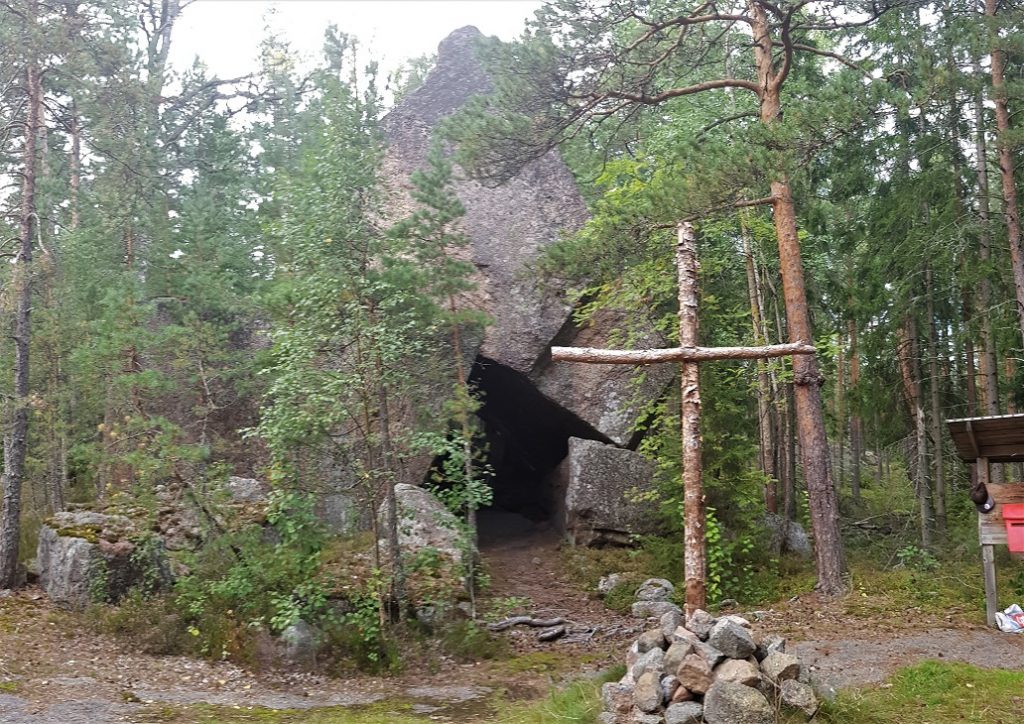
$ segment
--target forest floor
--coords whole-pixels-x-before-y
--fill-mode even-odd
[[[548,529],[515,529],[516,521],[505,521],[492,539],[482,538],[481,549],[492,579],[479,609],[492,619],[520,609],[542,617],[562,617],[589,634],[551,643],[537,642],[535,629],[516,628],[507,633],[510,655],[468,665],[449,659],[409,664],[397,676],[332,679],[305,673],[251,672],[229,663],[141,654],[116,639],[96,633],[81,615],[55,609],[34,587],[0,598],[0,722],[7,724],[88,724],[107,722],[315,722],[324,724],[519,721],[507,713],[544,699],[550,692],[575,678],[592,677],[623,661],[626,646],[643,623],[608,610],[576,582],[558,551],[558,537]],[[822,683],[838,688],[879,684],[896,670],[924,659],[964,662],[987,668],[1024,669],[1024,637],[1004,634],[985,627],[974,610],[902,608],[880,592],[856,590],[844,599],[823,602],[811,593],[792,598],[763,611],[759,627],[785,635]]]

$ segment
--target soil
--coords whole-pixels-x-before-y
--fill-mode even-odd
[[[537,640],[538,629],[518,626],[505,633],[518,657],[504,661],[463,664],[445,658],[431,668],[412,666],[396,678],[361,677],[342,680],[295,672],[253,673],[232,664],[137,653],[120,640],[94,633],[81,615],[54,609],[38,589],[30,588],[0,597],[0,722],[7,724],[86,724],[153,721],[153,703],[182,706],[201,704],[299,710],[401,701],[432,722],[490,722],[495,701],[537,700],[570,677],[586,676],[622,662],[628,642],[645,624],[609,610],[575,583],[558,552],[559,538],[552,530],[509,517],[486,521],[480,549],[492,584],[479,609],[491,616],[513,602],[533,616],[566,618],[567,636],[548,644]],[[820,683],[836,688],[877,684],[898,668],[926,658],[967,662],[983,667],[1024,669],[1024,636],[1006,635],[975,623],[901,611],[868,619],[850,619],[842,601],[824,601],[808,594],[758,613],[758,628],[785,634],[790,640],[789,650],[803,657]],[[164,710],[159,721],[173,721]]]

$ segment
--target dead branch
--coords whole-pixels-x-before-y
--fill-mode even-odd
[[[689,361],[744,360],[782,357],[797,354],[815,354],[817,350],[814,346],[804,342],[754,347],[686,347],[642,350],[611,350],[586,347],[579,348],[567,347],[552,347],[552,360],[557,361],[581,362],[597,364],[631,364],[640,365],[676,361]]]
[[[518,625],[524,625],[539,628],[549,628],[562,625],[566,622],[563,618],[541,619],[534,618],[526,615],[511,617],[499,622],[493,623],[488,625],[488,630],[495,632],[503,631]]]

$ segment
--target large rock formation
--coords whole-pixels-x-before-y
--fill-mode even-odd
[[[636,320],[612,311],[602,312],[588,325],[575,324],[564,283],[543,278],[536,269],[546,249],[564,235],[578,231],[587,220],[587,210],[569,170],[555,150],[525,165],[517,175],[498,187],[486,186],[456,169],[454,189],[467,211],[459,223],[470,244],[452,252],[473,263],[475,289],[459,298],[460,307],[484,312],[491,322],[477,339],[463,339],[466,362],[473,362],[473,380],[485,397],[480,414],[487,432],[494,477],[495,504],[535,519],[552,518],[560,525],[567,523],[581,542],[625,540],[633,533],[652,531],[649,505],[624,502],[626,491],[649,490],[651,470],[638,455],[622,448],[636,447],[633,423],[639,408],[660,395],[673,371],[666,364],[649,370],[642,384],[632,385],[633,369],[626,367],[552,363],[550,346],[609,346],[622,326],[637,330]],[[467,27],[455,31],[439,45],[437,64],[420,87],[409,94],[383,120],[387,149],[383,170],[393,195],[389,211],[397,219],[414,210],[407,179],[424,166],[438,125],[465,105],[474,96],[488,93],[493,86],[477,55],[482,36],[476,28]],[[427,457],[406,462],[410,483],[423,479],[432,461]],[[634,342],[650,346],[664,344],[653,328]],[[576,501],[566,510],[566,495]]]
[[[498,187],[489,187],[463,176],[455,184],[456,192],[466,209],[461,228],[471,241],[468,252],[476,269],[476,290],[462,299],[462,304],[485,312],[492,319],[476,351],[479,356],[526,376],[544,395],[592,429],[591,437],[606,439],[620,445],[628,445],[636,409],[634,399],[642,402],[661,392],[672,370],[655,368],[638,391],[629,386],[632,370],[628,367],[551,364],[550,347],[554,343],[572,346],[606,345],[624,318],[609,311],[599,316],[592,325],[578,327],[573,324],[564,286],[541,278],[535,268],[545,249],[564,235],[579,230],[587,219],[587,211],[569,170],[555,150],[528,164],[512,179]],[[463,107],[470,98],[491,91],[491,83],[475,53],[482,36],[476,28],[465,27],[453,32],[439,46],[437,64],[420,88],[411,93],[383,120],[388,146],[385,175],[393,179],[405,179],[424,164],[436,125]],[[651,331],[641,343],[662,344],[660,337]],[[410,208],[407,198],[397,205]]]

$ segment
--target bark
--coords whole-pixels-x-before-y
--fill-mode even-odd
[[[978,416],[978,400],[976,356],[972,326],[973,309],[971,303],[971,295],[967,287],[962,287],[962,321],[965,341],[964,346],[965,367],[964,374],[967,409],[967,417]],[[966,271],[962,269],[962,276],[966,277]]]
[[[19,551],[21,496],[26,454],[29,419],[29,372],[32,254],[37,221],[35,199],[37,152],[36,143],[42,121],[42,93],[39,69],[33,58],[25,69],[26,89],[28,93],[22,168],[22,193],[19,229],[19,250],[15,262],[12,287],[16,302],[14,329],[14,343],[15,347],[13,397],[8,433],[4,441],[3,509],[0,515],[0,590],[15,586]],[[35,22],[35,3],[30,4],[30,22]]]
[[[980,329],[982,348],[979,360],[979,370],[982,380],[982,403],[985,415],[999,415],[997,356],[991,318],[991,281],[987,273],[981,276],[977,286],[977,312],[980,319]],[[980,265],[987,270],[991,257],[990,203],[983,98],[979,95],[975,102],[976,134],[976,166],[978,189],[978,213],[980,225],[978,256]]]
[[[757,397],[759,440],[759,467],[767,478],[764,489],[764,497],[766,512],[777,513],[777,476],[774,462],[775,442],[775,433],[772,416],[772,393],[767,363],[760,358],[757,362]],[[763,315],[761,305],[761,298],[750,235],[741,218],[741,229],[744,247],[744,254],[753,333],[754,345],[764,346],[767,341],[763,333]]]
[[[944,535],[946,527],[946,516],[945,503],[946,499],[942,431],[944,426],[941,405],[941,380],[938,363],[938,336],[935,316],[934,297],[934,287],[932,269],[928,267],[925,274],[927,299],[927,311],[929,319],[928,352],[928,361],[930,384],[931,432],[932,444],[932,476],[933,498],[936,531],[940,536]]]
[[[844,351],[845,341],[840,333],[838,344],[836,364],[837,368],[835,403],[836,422],[837,472],[836,483],[841,489],[844,479],[844,466],[846,427],[845,387],[846,383],[846,363]]]
[[[788,344],[772,345],[757,347],[723,347],[711,348],[692,346],[685,346],[674,348],[643,350],[613,350],[585,347],[552,347],[551,353],[553,361],[567,361],[597,364],[630,364],[641,365],[673,361],[688,362],[695,362],[725,360],[744,360],[783,357],[793,355],[814,355],[817,348],[798,340]]]
[[[861,479],[861,461],[863,449],[862,423],[855,399],[850,405],[851,481],[851,494],[854,501],[858,501],[860,497]],[[859,387],[860,371],[858,348],[858,331],[857,322],[851,318],[848,322],[848,334],[850,342],[850,370],[849,385],[852,394],[856,395]]]
[[[839,595],[847,589],[844,582],[845,564],[839,522],[838,500],[831,473],[820,388],[822,381],[815,356],[794,356],[794,395],[797,429],[813,529],[818,580],[816,590],[826,595]],[[811,341],[813,337],[807,301],[794,204],[788,178],[776,173],[770,185],[790,342]],[[751,0],[749,6],[752,22],[755,60],[758,71],[760,110],[760,121],[768,126],[777,122],[781,111],[781,85],[785,79],[784,74],[776,74],[773,66],[772,43],[764,10],[758,2]]]
[[[76,104],[72,100],[70,125],[71,141],[71,149],[69,161],[69,197],[70,219],[69,226],[72,231],[78,229],[80,222],[80,209],[79,201],[81,181],[81,132]]]
[[[1021,239],[1020,218],[1014,174],[1014,161],[1009,140],[1010,122],[1004,73],[1006,54],[999,46],[998,30],[994,27],[997,11],[997,0],[985,0],[985,15],[994,25],[990,28],[992,99],[995,105],[996,126],[998,134],[998,158],[1004,207],[1014,284],[1018,324],[1024,342],[1024,256],[1021,249]]]
[[[901,340],[898,349],[898,354],[904,393],[914,422],[916,463],[914,467],[914,484],[919,506],[920,539],[922,547],[929,548],[932,543],[932,514],[930,490],[927,479],[927,436],[925,414],[921,398],[919,375],[917,370],[916,325],[908,315],[900,329]]]
[[[702,481],[701,452],[701,404],[699,384],[699,362],[685,360],[681,365],[681,423],[684,501],[684,543],[685,613],[688,618],[696,609],[706,609],[706,590],[707,570],[705,532],[705,505]],[[691,224],[685,223],[679,225],[676,252],[678,279],[680,342],[681,347],[695,347],[698,341],[698,266],[695,235]]]

